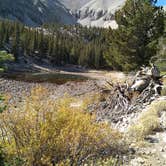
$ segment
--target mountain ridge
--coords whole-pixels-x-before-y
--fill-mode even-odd
[[[115,12],[123,6],[126,0],[85,0],[81,1],[79,0],[75,0],[71,2],[68,2],[71,0],[62,0],[62,4],[71,11],[74,16],[76,17],[77,23],[82,24],[80,25],[91,27],[89,26],[103,27],[107,28],[111,26],[114,29],[118,27],[114,19],[114,16]]]
[[[73,25],[74,24],[80,24],[84,26],[91,27],[91,26],[108,28],[109,27],[115,29],[119,26],[116,23],[114,16],[115,12],[123,6],[126,0],[71,0],[18,0],[12,1],[14,0],[0,0],[0,18],[10,19],[13,20],[17,20],[29,26],[39,26],[45,23],[52,23],[69,24]],[[164,10],[166,10],[166,6],[163,6]]]
[[[77,11],[78,23],[82,24],[84,26],[90,26],[103,27],[107,28],[111,26],[113,29],[117,28],[117,25],[114,19],[114,16],[115,12],[123,6],[126,0],[117,0],[119,1],[113,0],[92,0],[86,4]]]
[[[68,10],[57,0],[14,0],[16,1],[10,0],[0,0],[0,14],[1,18],[5,18],[13,20],[17,20],[27,25],[32,26],[36,26],[40,25],[44,23],[51,22],[58,22],[64,24],[74,24],[77,22],[76,21]]]

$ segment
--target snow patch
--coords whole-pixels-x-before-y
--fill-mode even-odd
[[[126,0],[92,0],[86,4],[78,10],[76,14],[79,19],[78,18],[78,23],[83,24],[81,25],[90,27],[92,26],[99,27],[103,27],[107,28],[110,27],[114,29],[118,28],[118,26],[116,22],[115,21],[114,16],[115,12],[121,8],[124,5],[125,1]]]

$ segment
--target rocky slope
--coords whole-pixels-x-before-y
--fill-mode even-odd
[[[47,22],[57,22],[67,24],[72,24],[76,23],[75,20],[75,19],[67,9],[57,0],[11,0],[0,0],[0,14],[1,18],[6,18],[14,20],[18,20],[23,23],[27,25],[33,26],[37,26]]]
[[[89,26],[104,27],[106,28],[110,26],[113,28],[117,28],[117,25],[114,19],[114,13],[123,6],[126,0],[14,0],[16,1],[10,0],[0,0],[0,17],[4,18],[8,18],[14,20],[18,20],[23,23],[27,25],[34,26],[38,26],[44,23],[51,22],[56,22],[66,24],[74,24],[78,23],[84,26]]]
[[[69,9],[76,18],[78,23],[82,24],[84,26],[90,26],[103,27],[107,27],[112,26],[110,27],[116,28],[117,26],[116,22],[114,20],[114,15],[115,11],[122,7],[125,1],[126,0],[81,0],[83,1],[77,0],[73,0],[72,2],[69,0],[62,0],[62,5],[63,3],[65,7]]]
[[[110,26],[113,28],[117,28],[117,25],[114,19],[114,15],[115,11],[122,7],[125,2],[125,0],[81,0],[83,1],[77,0],[73,0],[72,2],[69,0],[62,0],[62,2],[66,8],[68,8],[76,18],[78,23],[84,26],[91,26],[102,27],[106,27],[106,28]]]
[[[160,129],[154,131],[143,140],[142,145],[137,143],[132,143],[132,145],[134,148],[136,153],[135,153],[130,162],[128,165],[131,166],[165,166],[166,164],[166,111],[164,108],[160,113],[158,118],[160,125]],[[162,96],[164,97],[159,97],[158,99],[151,103],[152,104],[148,106],[140,113],[134,118],[131,119],[131,124],[130,122],[131,127],[135,123],[139,122],[140,117],[146,112],[147,112],[151,105],[159,103],[164,102],[166,101],[166,96]]]
[[[76,15],[78,19],[78,23],[79,23],[85,26],[91,26],[102,27],[106,27],[106,28],[110,26],[113,28],[117,28],[117,25],[114,19],[114,13],[124,5],[125,1],[126,0],[91,0],[90,2],[86,4],[77,11]]]
[[[83,6],[89,2],[91,0],[60,0],[60,1],[65,7],[69,9],[73,12],[77,11],[78,10]]]
[[[114,28],[118,27],[117,26],[114,20],[114,15],[115,11],[121,7],[124,4],[125,0],[69,0],[14,0],[16,1],[10,0],[0,0],[0,17],[2,18],[6,18],[14,20],[18,20],[23,23],[30,26],[38,26],[44,23],[51,22],[56,22],[66,24],[74,24],[79,23],[83,25],[84,26],[89,26],[106,27],[111,26]]]

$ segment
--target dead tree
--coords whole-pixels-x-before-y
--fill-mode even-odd
[[[153,64],[151,68],[143,67],[135,76],[131,85],[130,85],[126,82],[123,84],[118,83],[116,84],[107,81],[107,84],[111,87],[110,89],[110,93],[109,95],[104,102],[104,106],[99,109],[98,109],[97,113],[98,117],[101,117],[101,119],[108,119],[115,123],[121,120],[124,116],[124,115],[132,113],[144,109],[142,108],[149,104],[159,96],[161,92],[162,88],[162,75],[161,77],[158,68],[154,65]]]

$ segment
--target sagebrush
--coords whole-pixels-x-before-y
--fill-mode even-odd
[[[63,165],[80,165],[87,162],[102,157],[107,157],[114,154],[120,153],[124,148],[122,145],[122,134],[110,128],[110,126],[105,123],[97,123],[95,115],[91,115],[85,111],[80,107],[71,107],[71,102],[76,101],[71,98],[64,98],[60,100],[54,100],[49,98],[46,90],[41,87],[32,90],[31,96],[26,99],[26,101],[16,108],[10,108],[10,110],[4,112],[0,115],[1,143],[8,154],[8,158],[16,158],[21,160],[25,165],[29,166],[56,165],[54,164]]]

